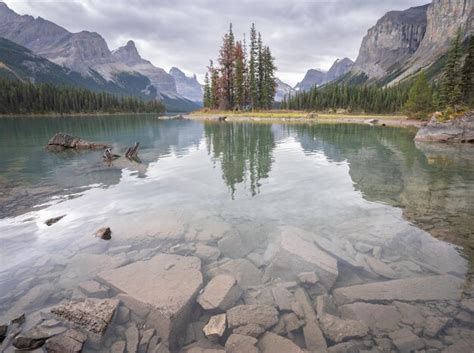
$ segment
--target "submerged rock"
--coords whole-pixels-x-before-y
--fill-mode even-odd
[[[66,216],[67,215],[62,215],[60,216],[54,217],[49,219],[45,221],[45,224],[48,226],[50,226],[56,223],[60,220]]]
[[[384,282],[371,283],[340,288],[335,289],[333,294],[337,304],[341,304],[352,303],[358,301],[367,301],[376,302],[393,301],[397,300],[402,301],[460,300],[462,292],[463,280],[447,274],[441,275],[393,280]]]
[[[203,284],[203,279],[200,271],[201,265],[200,259],[196,257],[187,257],[176,255],[160,254],[147,261],[139,261],[129,265],[100,273],[99,277],[113,287],[125,293],[140,302],[150,305],[153,309],[148,316],[149,324],[157,329],[160,337],[165,341],[169,340],[171,345],[176,344],[176,333],[185,331],[190,318],[192,306]]]
[[[425,347],[425,343],[422,339],[411,332],[410,330],[405,328],[391,333],[389,335],[392,340],[394,344],[398,349],[400,353],[408,353],[419,350]]]
[[[317,318],[310,299],[305,290],[301,288],[297,288],[294,293],[296,301],[301,307],[304,313],[305,324],[303,327],[304,340],[308,349],[313,351],[324,350],[328,347],[325,339],[319,326]]]
[[[107,145],[88,141],[74,136],[69,134],[58,132],[49,140],[48,145],[49,148],[53,148],[57,147],[65,149],[65,148],[82,149],[102,149],[107,148]]]
[[[233,306],[235,302],[239,299],[242,294],[242,291],[234,277],[226,274],[222,274],[215,277],[207,284],[202,294],[200,294],[197,300],[204,310],[208,310],[219,309],[226,310]]]
[[[49,339],[48,340],[45,346],[46,352],[51,353],[78,353],[82,351],[83,345],[87,338],[87,336],[81,332],[72,329],[67,331],[62,334]]]
[[[50,312],[73,323],[93,333],[104,334],[112,319],[114,313],[120,301],[113,299],[87,299],[82,302],[77,302],[71,301],[53,308]]]
[[[338,274],[337,260],[310,241],[305,239],[311,239],[312,234],[300,229],[288,226],[281,227],[281,233],[279,242],[276,249],[273,254],[271,262],[266,271],[266,275],[271,278],[280,278],[283,280],[297,280],[297,273],[314,271],[318,276],[323,285],[327,288],[331,288],[334,284],[337,278]]]
[[[278,323],[278,311],[273,306],[267,305],[240,305],[227,310],[227,317],[229,328],[233,329],[234,333],[244,334],[256,337],[258,336],[266,330]]]
[[[415,141],[422,142],[465,142],[474,143],[474,111],[470,111],[462,116],[447,122],[438,122],[435,116],[432,117],[430,121],[426,126],[419,129],[415,137]]]
[[[104,240],[110,240],[111,238],[112,231],[111,231],[110,227],[102,227],[95,232],[95,236],[100,238]]]
[[[361,321],[367,325],[374,333],[387,332],[396,330],[400,328],[401,317],[395,305],[387,305],[364,303],[354,303],[341,306],[339,308],[342,318]]]
[[[258,347],[261,353],[275,353],[279,352],[290,353],[303,353],[303,350],[289,339],[283,337],[270,332],[268,332],[258,341]]]
[[[232,334],[227,340],[225,346],[226,353],[260,353],[256,345],[258,341],[254,337],[237,334]]]
[[[330,314],[326,314],[320,319],[321,327],[326,337],[333,342],[338,343],[351,339],[356,338],[360,338],[364,337],[368,334],[369,330],[368,326],[362,322],[354,320],[344,320]]]
[[[211,317],[207,325],[204,326],[203,331],[206,336],[207,337],[213,339],[217,339],[223,336],[225,332],[227,325],[226,314],[219,314],[221,315],[216,315]]]

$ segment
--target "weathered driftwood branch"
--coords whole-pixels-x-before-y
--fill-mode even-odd
[[[104,160],[109,162],[114,160],[120,157],[121,156],[112,153],[112,148],[106,148],[103,154],[103,158]]]
[[[133,160],[136,161],[140,161],[140,159],[138,157],[139,142],[136,142],[134,146],[127,149],[127,151],[125,155],[127,159]]]

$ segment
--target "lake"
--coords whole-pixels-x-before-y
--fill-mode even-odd
[[[474,148],[470,146],[414,144],[415,129],[350,124],[284,123],[223,123],[186,120],[163,120],[150,116],[111,116],[107,117],[69,117],[0,118],[0,323],[24,312],[32,313],[71,298],[85,298],[78,286],[103,271],[150,259],[158,253],[192,254],[199,243],[220,248],[220,257],[202,265],[205,283],[230,262],[245,259],[261,277],[257,282],[239,283],[243,289],[242,303],[260,303],[267,288],[277,278],[290,282],[304,266],[290,261],[286,270],[279,260],[279,238],[288,235],[315,246],[336,261],[338,274],[329,285],[323,281],[326,270],[318,274],[323,284],[304,287],[313,301],[320,294],[334,294],[334,289],[393,280],[435,276],[450,276],[446,285],[461,286],[463,296],[472,297],[471,275],[473,266],[474,232]],[[107,143],[115,153],[123,155],[128,147],[140,141],[140,164],[120,158],[111,163],[104,163],[101,151],[48,151],[44,145],[59,130],[88,140]],[[450,344],[445,337],[460,335],[459,327],[473,324],[472,315],[450,298],[396,300],[411,303],[410,312],[435,307],[436,315],[451,318],[464,314],[430,338],[443,346]],[[85,351],[100,351],[112,345],[114,337],[124,337],[125,327],[139,318],[133,316],[126,325],[114,324],[100,342],[86,344]],[[94,236],[95,230],[105,226],[112,228],[112,239],[106,242]],[[418,324],[401,321],[396,328],[408,327],[421,335]],[[44,225],[46,220],[62,215],[66,216],[51,226]],[[305,332],[295,331],[294,342]],[[377,298],[368,302],[388,304]],[[348,317],[358,316],[355,309]],[[222,239],[231,239],[227,245]]]

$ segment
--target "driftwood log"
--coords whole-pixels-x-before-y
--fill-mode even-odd
[[[106,148],[103,154],[103,159],[108,162],[110,162],[120,157],[119,155],[115,154],[112,153],[112,148]]]

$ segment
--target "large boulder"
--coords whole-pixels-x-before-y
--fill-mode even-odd
[[[242,294],[242,290],[233,276],[226,274],[221,274],[213,278],[206,286],[202,294],[200,294],[197,300],[200,305],[206,310],[212,310],[217,309],[226,310],[233,306],[234,303],[239,299]]]
[[[422,142],[467,142],[474,143],[474,111],[470,111],[462,116],[447,122],[438,122],[435,116],[431,118],[429,123],[418,131],[415,137],[415,141]]]
[[[147,261],[139,261],[123,267],[100,273],[99,277],[110,285],[132,297],[136,300],[149,305],[154,309],[148,316],[149,324],[154,326],[163,340],[168,340],[172,346],[176,343],[176,335],[184,331],[189,321],[193,304],[203,284],[200,259],[196,257],[187,257],[176,255],[160,254]]]
[[[48,145],[49,148],[60,148],[65,149],[69,148],[76,149],[102,149],[107,148],[107,145],[88,141],[72,135],[61,132],[57,133],[49,140]]]
[[[100,334],[104,334],[112,319],[115,311],[120,301],[113,299],[87,299],[84,301],[70,301],[52,308],[51,312],[59,317],[67,320],[93,333]]]
[[[271,278],[278,278],[288,281],[298,280],[297,275],[302,272],[307,272],[314,271],[317,275],[324,286],[329,289],[333,286],[337,278],[338,274],[337,260],[310,241],[312,234],[298,228],[287,226],[281,228],[281,232],[280,237],[271,257],[271,262],[266,271],[266,275]]]
[[[335,289],[333,293],[336,303],[340,305],[360,301],[380,302],[393,301],[425,301],[448,300],[460,300],[463,287],[463,280],[448,274],[444,275],[439,275],[424,277],[411,278],[372,283],[339,288]]]
[[[231,308],[227,312],[228,327],[232,329],[234,333],[242,334],[257,337],[266,330],[278,323],[278,311],[273,306],[267,305],[242,305]]]

